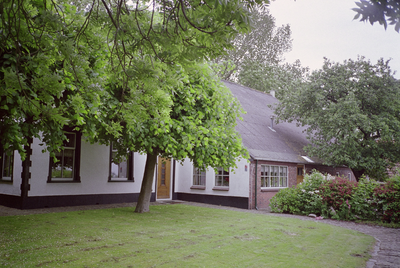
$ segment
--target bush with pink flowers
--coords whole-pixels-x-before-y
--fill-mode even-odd
[[[396,176],[390,180],[385,184],[375,188],[373,192],[373,205],[375,208],[377,213],[384,222],[400,222],[400,176]]]
[[[400,222],[400,176],[397,176],[382,184],[375,181],[362,178],[357,182],[351,182],[346,179],[337,177],[329,181],[328,177],[314,170],[311,174],[305,176],[304,182],[294,187],[280,190],[271,200],[270,205],[272,212],[277,212],[307,215],[311,213],[326,218],[331,218],[341,220],[368,220],[398,223]]]

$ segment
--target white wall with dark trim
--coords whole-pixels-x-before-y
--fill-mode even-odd
[[[48,152],[42,153],[42,148],[38,139],[34,139],[32,147],[33,151],[32,158],[31,177],[30,181],[31,189],[28,194],[30,196],[43,196],[66,195],[95,194],[111,194],[134,193],[139,193],[143,176],[146,158],[146,155],[142,155],[138,153],[134,153],[134,182],[108,182],[109,166],[109,158],[110,152],[109,146],[88,143],[82,137],[81,151],[80,172],[81,182],[66,182],[48,183],[47,180],[49,173],[49,161],[50,157]],[[155,188],[153,183],[153,192]]]
[[[206,172],[206,182],[205,189],[190,189],[193,185],[193,166],[192,162],[187,158],[182,165],[178,163],[176,165],[176,175],[175,192],[196,194],[211,195],[227,196],[248,197],[249,193],[249,181],[250,163],[248,160],[244,159],[237,161],[237,169],[236,167],[233,172],[230,168],[229,190],[227,191],[215,190],[215,177],[215,173],[213,168],[208,168]],[[244,169],[247,164],[247,171]]]

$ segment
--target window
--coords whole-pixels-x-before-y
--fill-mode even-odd
[[[303,176],[304,175],[303,172],[304,174],[303,169],[302,167],[298,167],[297,170],[297,175],[299,176]]]
[[[288,176],[287,171],[287,167],[281,166],[277,166],[261,165],[261,187],[287,187]]]
[[[13,167],[14,151],[10,152],[10,150],[4,150],[2,145],[1,147],[0,145],[0,172],[1,172],[0,176],[0,180],[3,181],[8,182],[12,182],[13,180]]]
[[[110,157],[109,172],[109,176],[108,180],[109,182],[114,181],[134,181],[133,172],[133,152],[131,152],[125,157],[121,159],[117,160],[116,158],[117,150],[114,148],[112,143],[111,142],[110,149]]]
[[[67,138],[63,143],[64,149],[55,153],[56,162],[53,157],[50,157],[50,164],[48,182],[80,182],[79,170],[80,168],[80,152],[81,138],[81,134],[77,132],[68,132],[64,133]]]
[[[198,186],[205,186],[205,181],[206,175],[205,171],[202,171],[201,169],[194,166],[193,167],[193,185]]]
[[[227,170],[222,169],[224,168],[218,167],[217,169],[217,173],[215,175],[215,186],[229,186],[229,169]]]

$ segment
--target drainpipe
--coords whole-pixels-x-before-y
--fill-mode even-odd
[[[257,174],[258,174],[257,170],[258,164],[258,160],[256,160],[255,175],[255,209],[258,210],[257,201]]]
[[[173,172],[172,187],[172,200],[177,200],[177,197],[175,193],[175,184],[176,168],[176,161],[174,158],[173,163]]]

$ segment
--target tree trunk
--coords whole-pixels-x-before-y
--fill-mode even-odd
[[[140,193],[135,211],[135,212],[140,213],[149,212],[149,208],[151,196],[152,186],[154,178],[154,172],[158,154],[157,152],[153,151],[153,153],[149,153],[148,152],[146,161],[144,174]]]

